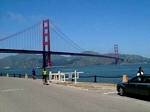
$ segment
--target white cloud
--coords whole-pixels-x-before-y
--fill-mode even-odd
[[[28,19],[35,20],[39,20],[48,19],[48,16],[40,15],[32,15],[28,16]]]
[[[44,19],[48,19],[50,17],[43,15],[24,15],[20,13],[13,12],[9,11],[9,12],[4,13],[6,14],[0,15],[3,17],[0,19],[11,20],[17,22],[24,22],[35,21],[39,21]]]
[[[23,14],[11,12],[6,12],[4,16],[3,14],[3,18],[8,19],[15,21],[22,22],[23,21],[27,21],[27,19]]]

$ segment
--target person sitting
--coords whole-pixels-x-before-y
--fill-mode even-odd
[[[144,71],[143,71],[142,67],[139,67],[139,69],[137,73],[137,76],[143,76],[144,75]]]
[[[32,78],[35,79],[36,79],[36,73],[34,67],[32,70]]]

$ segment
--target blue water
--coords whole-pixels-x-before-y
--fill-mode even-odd
[[[97,78],[97,82],[107,82],[116,83],[121,81],[121,78],[119,78],[120,77],[125,74],[126,74],[130,77],[132,77],[136,76],[137,71],[140,65],[144,69],[144,73],[146,74],[150,74],[150,64],[127,64],[125,65],[96,65],[81,67],[53,67],[49,68],[50,71],[55,72],[61,71],[62,72],[73,72],[75,70],[82,72],[84,72],[85,73],[80,75],[83,76],[92,76],[97,75],[97,76],[114,77],[118,77],[118,78]],[[8,73],[12,74],[13,73],[20,74],[24,74],[26,73],[31,75],[32,73],[32,68],[24,69],[19,69],[15,68],[17,69],[0,69],[2,73]],[[79,81],[93,82],[94,81],[94,77],[92,78],[81,78],[77,80]],[[34,69],[36,70],[36,74],[39,76],[41,75],[42,69]]]

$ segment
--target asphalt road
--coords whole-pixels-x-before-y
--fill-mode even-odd
[[[108,92],[108,94],[104,94],[103,92],[98,92],[82,90],[64,86],[52,84],[43,86],[41,81],[13,78],[4,78],[0,77],[0,112],[150,112],[150,102],[132,98],[119,96],[115,93]]]

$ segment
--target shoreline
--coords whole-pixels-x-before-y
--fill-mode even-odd
[[[77,82],[76,84],[73,82],[67,81],[65,82],[50,82],[50,84],[52,84],[68,87],[75,88],[83,90],[98,91],[102,91],[100,90],[105,91],[116,91],[116,84],[110,83],[100,83],[86,82]]]

